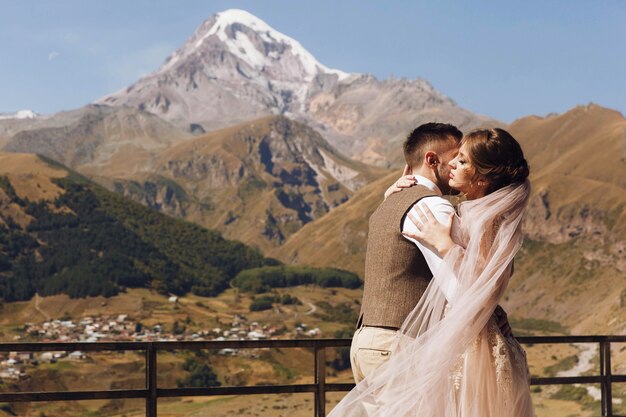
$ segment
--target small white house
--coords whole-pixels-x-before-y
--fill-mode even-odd
[[[8,368],[8,369],[1,371],[0,372],[0,378],[5,379],[10,379],[19,380],[22,376],[26,375],[22,372],[14,368]]]
[[[81,360],[86,358],[86,356],[83,352],[79,351],[73,351],[68,355],[69,359],[74,360]]]
[[[247,338],[251,340],[255,340],[266,339],[266,335],[262,332],[256,331],[252,331],[247,334]]]
[[[308,336],[316,336],[320,333],[320,329],[319,328],[316,328],[309,330],[307,333]]]

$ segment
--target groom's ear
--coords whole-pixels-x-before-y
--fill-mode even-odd
[[[437,164],[439,160],[438,155],[433,151],[427,151],[424,156],[424,164],[430,167],[435,167]]]

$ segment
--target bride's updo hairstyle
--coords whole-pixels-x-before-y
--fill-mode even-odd
[[[529,168],[520,145],[507,131],[499,128],[493,129],[481,129],[473,131],[464,137],[462,141],[466,146],[472,166],[476,169],[476,177],[483,177],[488,183],[486,195],[511,184],[523,183],[529,175]]]

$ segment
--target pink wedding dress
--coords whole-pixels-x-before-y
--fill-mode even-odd
[[[493,312],[505,290],[511,275],[513,258],[522,244],[521,222],[528,200],[530,185],[527,183],[505,187],[480,199],[464,202],[459,206],[460,216],[453,221],[452,237],[456,244],[445,256],[442,268],[434,272],[434,276],[424,296],[402,325],[395,342],[395,350],[389,361],[360,383],[333,409],[329,416],[454,417],[534,417],[529,387],[529,376],[525,353],[515,339],[502,335],[493,317]]]

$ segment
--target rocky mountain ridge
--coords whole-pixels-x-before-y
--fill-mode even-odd
[[[65,164],[105,186],[167,214],[188,219],[263,248],[275,247],[304,224],[324,214],[345,201],[358,189],[377,176],[382,170],[353,161],[337,152],[322,136],[310,127],[282,116],[271,116],[204,134],[194,136],[148,112],[125,106],[90,105],[84,108],[38,119],[31,125],[0,123],[11,135],[6,140],[2,149],[11,152],[35,152]]]
[[[468,128],[491,122],[490,118],[479,116],[461,108],[423,79],[379,80],[368,74],[351,74],[328,68],[320,63],[295,40],[277,31],[258,18],[242,10],[231,9],[217,14],[206,20],[183,46],[170,55],[159,69],[125,89],[99,99],[97,103],[112,105],[126,105],[151,112],[185,129],[199,128],[208,131],[271,114],[281,114],[296,120],[304,121],[318,130],[331,144],[350,157],[372,164],[387,166],[399,163],[398,146],[410,129],[427,120],[447,121]]]
[[[354,192],[379,175],[383,171],[348,159],[337,152],[316,132],[307,126],[280,116],[269,117],[217,131],[183,142],[164,151],[155,159],[153,172],[140,175],[101,180],[109,187],[155,208],[221,231],[227,236],[232,236],[265,249],[278,245],[305,224],[324,215],[329,211],[348,200]]]
[[[114,176],[150,169],[151,160],[156,153],[191,135],[150,113],[127,107],[115,107],[96,105],[90,105],[83,108],[38,119],[32,125],[18,124],[4,124],[5,131],[9,134],[2,151],[27,153],[35,152],[53,159],[84,173]]]
[[[320,216],[347,199],[358,188],[383,171],[347,160],[329,147],[333,147],[354,159],[385,167],[397,160],[400,143],[408,131],[422,121],[436,119],[452,121],[463,126],[476,124],[480,118],[458,107],[424,80],[378,80],[370,75],[350,74],[328,68],[319,62],[295,40],[273,29],[261,20],[242,10],[228,10],[208,18],[184,45],[170,56],[161,68],[127,88],[84,108],[28,120],[0,120],[0,146],[10,152],[37,152],[59,161],[115,190],[168,214],[185,217],[206,226],[215,227],[230,236],[230,229],[242,226],[243,201],[255,195],[263,200],[258,206],[265,207],[267,215],[255,215],[254,227],[245,229],[259,231],[257,225],[268,222],[280,230],[241,237],[249,243],[276,246],[304,224]],[[229,135],[258,116],[280,114],[297,124],[305,123],[316,130],[308,129],[304,136],[315,139],[298,149],[287,143],[274,150],[272,167],[259,170],[272,178],[259,183],[257,174],[243,182],[244,173],[230,170],[266,157],[269,141],[264,139],[255,145],[232,150],[203,148],[217,155],[184,154],[187,159],[168,160],[169,150],[219,126],[229,125]],[[244,198],[228,194],[242,187],[256,190]],[[322,147],[309,153],[306,160],[292,156],[311,147]],[[294,164],[299,165],[297,176],[308,175],[310,179],[294,177]],[[261,197],[262,193],[277,194],[271,197]],[[252,151],[259,155],[243,155]]]

